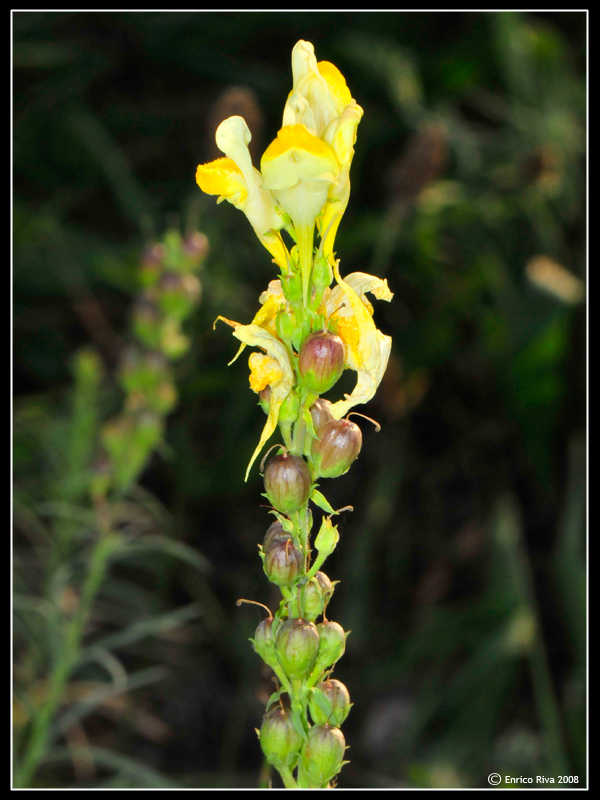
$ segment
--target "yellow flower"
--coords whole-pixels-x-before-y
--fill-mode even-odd
[[[301,123],[310,132],[322,139],[334,152],[339,166],[336,182],[329,187],[327,202],[321,217],[317,219],[320,233],[323,238],[322,247],[323,252],[333,265],[333,246],[337,229],[348,203],[350,191],[349,173],[353,155],[357,128],[364,111],[353,99],[342,74],[332,63],[324,61],[317,63],[312,44],[301,40],[296,45],[292,53],[293,87],[285,106],[282,125],[287,126]]]
[[[279,233],[284,224],[284,218],[277,210],[274,197],[262,187],[262,177],[259,171],[253,167],[248,147],[251,140],[251,134],[244,119],[239,116],[233,116],[223,121],[217,129],[215,138],[219,149],[227,156],[197,167],[196,180],[199,187],[207,194],[218,195],[217,203],[225,199],[244,212],[261,242],[272,255],[278,266],[285,269],[289,256]]]
[[[282,342],[266,330],[255,324],[243,325],[220,316],[218,318],[234,328],[233,335],[241,341],[243,345],[256,346],[266,351],[266,355],[258,353],[251,354],[251,366],[250,384],[254,391],[259,391],[269,385],[271,389],[269,413],[259,442],[248,465],[245,477],[247,481],[250,469],[263,447],[277,427],[281,405],[290,393],[294,383],[294,373],[288,350]],[[240,355],[241,347],[233,361]]]
[[[373,308],[364,293],[371,292],[376,298],[389,302],[393,296],[387,285],[387,281],[364,273],[353,273],[343,280],[340,275],[337,261],[334,267],[334,274],[338,285],[327,292],[324,302],[324,307],[328,317],[337,322],[338,334],[346,346],[346,367],[357,371],[357,382],[353,391],[342,400],[333,404],[330,410],[335,418],[340,419],[355,405],[367,403],[374,395],[386,369],[391,349],[391,337],[385,335],[376,328],[372,318]]]

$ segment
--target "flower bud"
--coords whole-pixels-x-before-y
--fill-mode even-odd
[[[312,282],[318,292],[322,292],[325,288],[329,287],[334,277],[332,268],[327,259],[321,257],[315,263],[311,276]]]
[[[272,543],[278,540],[292,539],[291,534],[285,531],[281,522],[277,521],[272,523],[266,532],[262,547],[264,552],[266,553]]]
[[[300,399],[297,393],[293,389],[283,402],[279,411],[279,422],[284,424],[289,423],[293,423],[296,421],[300,407]]]
[[[323,398],[319,398],[310,406],[310,412],[314,428],[318,435],[320,430],[325,424],[334,420],[330,410],[331,406],[331,402]]]
[[[313,691],[309,703],[312,720],[316,724],[328,724],[340,727],[347,717],[351,707],[349,692],[346,686],[338,680],[331,679],[320,682],[315,688],[321,692],[320,699],[317,692]]]
[[[290,766],[296,758],[302,743],[302,738],[293,725],[290,711],[278,706],[264,715],[260,731],[260,740],[261,748],[268,762],[277,768]]]
[[[312,726],[308,732],[308,741],[303,744],[301,759],[301,770],[313,786],[323,788],[340,770],[343,765],[343,758],[345,750],[345,739],[339,728],[326,724]]]
[[[282,341],[291,342],[294,330],[294,323],[290,314],[283,311],[277,313],[275,322],[277,333],[279,337]]]
[[[342,627],[336,622],[326,620],[317,626],[319,638],[319,646],[315,669],[321,671],[335,664],[343,654],[345,650],[346,635]]]
[[[302,302],[302,281],[300,273],[284,275],[281,281],[282,289],[286,298],[291,305]]]
[[[324,425],[319,432],[320,439],[313,441],[312,448],[313,461],[317,472],[321,477],[330,478],[338,477],[346,472],[357,457],[362,447],[362,433],[356,424],[345,419],[341,420],[334,420]]]
[[[307,502],[311,487],[311,476],[306,462],[300,457],[286,454],[277,456],[268,463],[264,475],[264,484],[266,493],[273,507],[282,513],[288,514],[297,511]]]
[[[200,232],[194,232],[185,238],[182,244],[182,252],[195,264],[196,264],[207,256],[209,249],[209,241],[205,234]]]
[[[326,332],[318,332],[307,337],[300,348],[298,367],[306,388],[315,394],[320,394],[329,390],[339,379],[344,369],[345,355],[344,344],[338,335]]]
[[[319,572],[303,587],[298,586],[298,597],[301,598],[302,590],[304,593],[304,616],[308,619],[314,621],[323,612],[326,602],[333,591],[333,587],[328,577],[323,572]]]
[[[302,574],[304,566],[304,556],[302,552],[293,542],[292,538],[272,541],[265,554],[264,563],[264,571],[270,581],[280,586],[291,586],[298,577]]]
[[[331,521],[330,517],[323,517],[320,529],[315,539],[315,547],[321,556],[328,557],[334,550],[339,540],[339,533],[337,527]]]
[[[281,665],[289,678],[303,678],[311,671],[315,663],[319,647],[319,633],[313,621],[295,618],[284,622],[279,629],[276,639],[276,647]]]

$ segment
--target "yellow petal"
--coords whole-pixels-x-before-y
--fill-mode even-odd
[[[229,158],[221,158],[214,161],[198,166],[196,173],[196,181],[201,190],[205,193],[222,197],[239,206],[243,205],[248,196],[247,186],[243,174],[235,162]]]
[[[335,183],[339,167],[335,154],[330,146],[309,132],[304,125],[298,124],[283,127],[278,133],[277,137],[268,147],[261,160],[261,168],[263,176],[263,187],[272,191],[288,189],[297,185],[299,181]]]
[[[352,102],[352,98],[344,77],[337,67],[328,61],[320,61],[317,66],[320,74],[324,79],[330,92],[333,101],[338,110],[340,114],[345,106]]]

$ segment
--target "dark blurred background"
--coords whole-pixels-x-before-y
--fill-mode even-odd
[[[256,551],[270,521],[257,468],[245,485],[244,471],[264,423],[243,359],[227,367],[237,348],[226,326],[211,328],[217,314],[248,323],[275,268],[240,211],[202,194],[193,181],[196,165],[217,156],[213,133],[222,118],[241,113],[251,127],[254,164],[277,132],[291,83],[290,53],[299,38],[313,42],[318,58],[338,65],[365,114],[358,130],[350,202],[335,243],[343,272],[366,271],[386,278],[395,296],[391,304],[376,303],[375,321],[393,340],[392,356],[377,397],[362,410],[382,423],[379,435],[365,422],[362,455],[346,476],[320,486],[334,507],[355,506],[340,522],[341,543],[325,569],[338,586],[328,614],[353,633],[335,674],[348,686],[355,705],[344,727],[351,763],[341,772],[340,787],[487,787],[487,774],[573,776],[584,786],[586,757],[585,483],[586,403],[585,13],[16,13],[14,17],[14,389],[15,585],[17,594],[15,632],[15,757],[25,751],[45,690],[51,656],[32,655],[32,640],[43,641],[48,619],[78,600],[76,561],[91,541],[82,535],[66,560],[52,559],[57,501],[48,494],[72,410],[73,358],[83,346],[99,353],[105,374],[97,397],[100,422],[117,408],[121,397],[113,376],[125,343],[144,249],[170,229],[205,232],[211,248],[201,273],[202,303],[185,327],[192,347],[175,368],[179,399],[162,440],[124,505],[123,534],[168,536],[175,547],[163,555],[145,552],[110,566],[86,624],[85,644],[111,640],[104,671],[85,662],[73,671],[32,785],[62,787],[255,787],[263,761],[255,734],[271,687],[248,640],[262,615],[252,606],[235,607],[238,597],[276,604]],[[97,690],[118,672],[146,676],[92,702],[85,692]],[[84,528],[91,503],[82,498],[67,511]],[[205,558],[176,558],[180,542]]]

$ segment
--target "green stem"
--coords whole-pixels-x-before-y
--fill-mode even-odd
[[[280,774],[284,784],[285,788],[298,788],[296,781],[293,776],[289,767],[279,767],[278,770]]]
[[[15,776],[15,786],[22,788],[28,787],[45,754],[51,723],[62,700],[67,684],[79,657],[81,642],[92,605],[105,575],[107,564],[117,539],[116,535],[110,534],[99,538],[91,555],[89,570],[86,576],[78,608],[74,616],[66,628],[62,645],[49,680],[49,687],[46,699],[40,710],[33,719],[31,733],[22,761]]]
[[[313,251],[314,221],[313,224],[299,225],[296,228],[299,264],[302,278],[303,300],[303,305],[305,310],[309,310],[309,291],[313,260]]]

